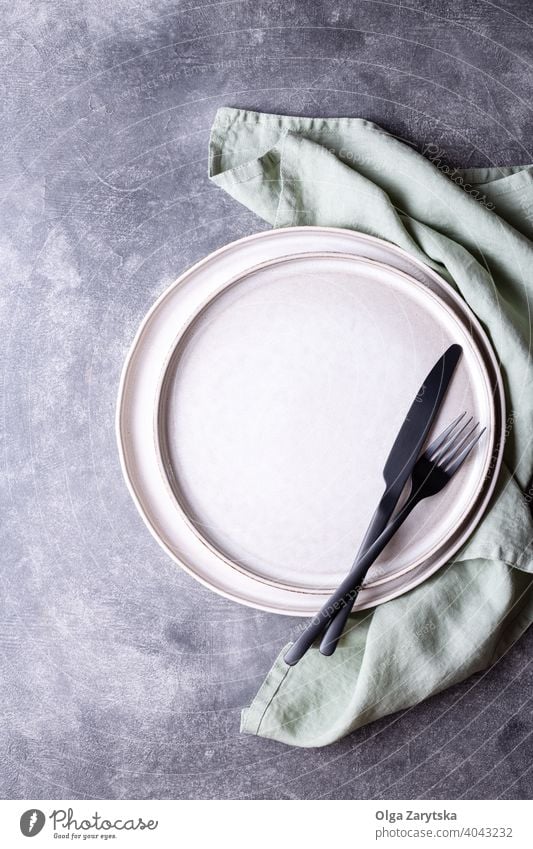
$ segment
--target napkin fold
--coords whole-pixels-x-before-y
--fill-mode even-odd
[[[389,241],[412,253],[454,285],[486,328],[501,363],[508,411],[504,463],[491,505],[479,527],[458,555],[421,586],[372,610],[353,614],[335,655],[327,658],[313,647],[295,668],[283,662],[284,647],[250,706],[242,711],[241,731],[299,746],[314,747],[330,744],[364,724],[414,704],[486,668],[501,658],[529,625],[533,617],[533,505],[533,366],[530,355],[531,320],[530,305],[533,300],[533,166],[461,170],[447,166],[437,145],[426,145],[424,156],[369,121],[351,118],[300,118],[224,108],[217,112],[210,138],[209,175],[212,181],[273,226],[326,225],[358,230]]]

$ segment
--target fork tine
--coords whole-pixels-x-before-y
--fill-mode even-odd
[[[446,456],[453,447],[457,445],[465,431],[474,419],[470,417],[459,430],[453,433],[445,442],[433,457],[431,461],[441,463],[444,456]]]
[[[472,428],[463,436],[461,436],[464,431],[473,419],[471,418],[453,441],[444,450],[440,452],[437,462],[443,467],[453,459],[462,449],[473,435],[479,426],[477,421]]]
[[[461,414],[438,436],[431,443],[426,449],[425,453],[427,458],[431,460],[432,456],[453,431],[466,414],[466,411]]]
[[[448,465],[445,470],[450,477],[454,475],[459,468],[466,459],[475,445],[480,439],[483,434],[486,430],[484,427],[460,452],[458,456],[454,456],[447,461],[447,465],[452,461],[452,466]]]

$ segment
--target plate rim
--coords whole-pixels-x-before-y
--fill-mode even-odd
[[[391,586],[391,592],[378,600],[368,600],[361,591],[356,608],[362,610],[377,606],[402,595],[418,586],[430,577],[463,546],[482,519],[494,491],[502,464],[505,439],[506,400],[499,361],[488,335],[466,301],[456,292],[451,284],[427,264],[392,242],[359,231],[343,228],[312,225],[263,230],[226,243],[187,268],[161,292],[144,315],[129,346],[124,360],[118,385],[115,415],[115,431],[121,471],[128,490],[139,514],[154,539],[170,558],[202,585],[221,596],[247,607],[281,615],[307,617],[312,614],[307,610],[282,608],[275,603],[263,602],[244,597],[212,582],[196,571],[176,553],[162,537],[152,522],[134,485],[128,466],[128,451],[124,435],[126,428],[123,419],[125,396],[133,359],[153,317],[167,297],[190,277],[221,256],[253,242],[278,236],[323,234],[341,237],[372,245],[393,253],[431,279],[437,287],[442,287],[468,320],[483,344],[483,351],[492,365],[492,391],[499,427],[487,489],[476,510],[471,529],[461,536],[444,562],[433,564],[419,577],[417,569],[413,570],[412,580],[398,590]],[[353,257],[362,256],[354,251]],[[293,592],[287,589],[289,595]]]

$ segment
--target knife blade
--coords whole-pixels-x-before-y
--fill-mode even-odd
[[[448,348],[431,369],[419,389],[412,403],[390,451],[383,469],[385,489],[352,566],[352,571],[357,565],[358,560],[380,535],[387,525],[405,485],[411,474],[416,461],[443,400],[456,367],[462,353],[462,347],[456,343]],[[321,653],[327,655],[333,654],[351,609],[351,605],[345,605],[328,624],[320,648]],[[284,659],[290,664],[298,661],[291,658],[298,656],[298,651],[292,652],[290,648]]]

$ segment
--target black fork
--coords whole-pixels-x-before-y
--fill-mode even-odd
[[[353,606],[353,602],[345,605],[339,611],[326,628],[323,634],[320,646],[320,652],[328,657],[333,654],[344,629]],[[449,446],[460,437],[471,424],[472,418],[465,422],[466,412],[462,412],[426,449],[422,458],[427,460],[435,459],[438,450],[445,444]],[[421,478],[424,473],[424,463],[420,463],[410,476],[411,492],[416,484],[413,478],[415,474]],[[358,563],[368,546],[363,543],[352,566],[352,574],[358,567]]]
[[[285,662],[292,666],[298,662],[315,640],[336,616],[347,607],[348,611],[342,623],[342,628],[356,599],[369,568],[396,532],[419,502],[426,498],[437,494],[444,488],[462,465],[486,429],[479,430],[478,422],[470,428],[472,418],[458,430],[458,426],[464,418],[464,413],[442,432],[420,457],[414,467],[411,479],[411,491],[405,504],[377,539],[354,564],[350,572],[323,607],[315,616],[302,634],[288,650],[284,657]],[[337,641],[340,634],[331,637]]]

